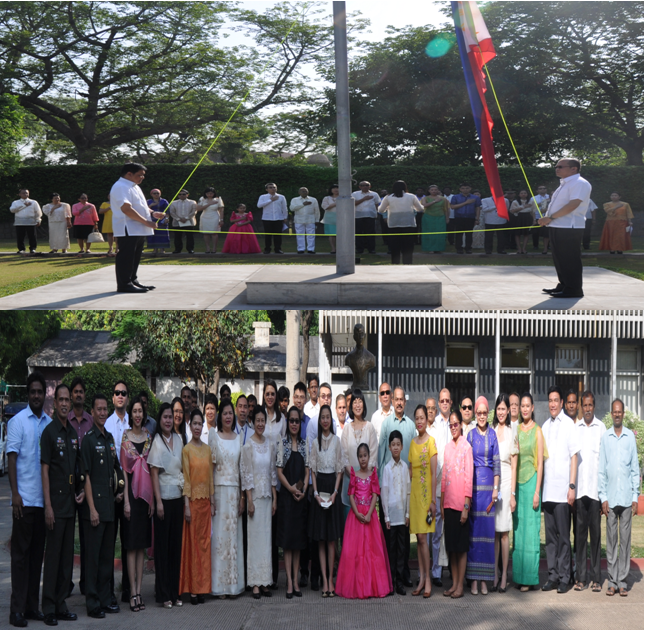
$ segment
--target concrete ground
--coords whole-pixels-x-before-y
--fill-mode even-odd
[[[246,282],[262,270],[289,277],[300,276],[304,280],[320,271],[320,267],[307,265],[271,266],[255,265],[199,266],[177,265],[141,265],[139,282],[155,285],[157,290],[141,295],[117,294],[113,267],[107,267],[16,294],[0,299],[0,309],[243,309],[320,308],[310,291],[304,289],[297,303],[249,304],[246,298]],[[545,296],[540,290],[556,286],[557,279],[553,267],[507,267],[427,265],[425,269],[442,282],[442,308],[472,310],[515,309],[591,309],[644,309],[644,282],[602,268],[586,267],[583,271],[585,297],[578,299],[556,299]],[[402,306],[394,299],[392,304],[337,304],[335,308],[396,308]],[[388,274],[400,274],[403,280],[415,273],[416,267],[388,267]],[[384,288],[380,283],[380,276],[386,268],[375,266],[374,271],[374,294],[384,293]],[[428,308],[408,303],[405,308]]]
[[[594,593],[589,589],[579,593],[572,591],[562,595],[537,591],[521,593],[512,585],[505,594],[491,593],[487,596],[466,594],[464,598],[455,601],[441,596],[440,589],[434,587],[430,601],[409,596],[394,596],[379,600],[352,601],[339,598],[323,599],[318,592],[305,588],[302,599],[285,600],[285,573],[279,576],[279,589],[270,597],[255,601],[247,592],[235,600],[223,601],[209,597],[204,605],[192,606],[187,603],[181,608],[164,609],[154,603],[154,574],[146,574],[141,594],[147,605],[146,611],[132,614],[124,603],[119,614],[109,615],[102,621],[86,617],[84,597],[80,595],[77,587],[67,602],[71,611],[79,614],[78,622],[59,622],[59,628],[71,630],[127,628],[131,630],[146,629],[173,630],[179,627],[224,630],[317,630],[321,629],[392,630],[403,628],[428,628],[500,630],[534,629],[539,630],[589,630],[596,627],[635,630],[644,628],[644,583],[641,571],[631,571],[628,582],[630,591],[627,598]],[[11,533],[11,511],[9,507],[9,487],[6,475],[0,481],[0,628],[9,628],[10,558],[6,545]],[[29,628],[45,628],[44,624],[30,620]],[[447,589],[451,580],[445,572],[444,584]],[[78,584],[79,573],[76,567],[73,581]]]

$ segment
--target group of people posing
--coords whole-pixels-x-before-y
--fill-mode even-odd
[[[376,252],[376,235],[380,233],[393,263],[412,264],[412,252],[417,243],[424,252],[443,253],[449,243],[459,253],[471,254],[474,247],[483,248],[487,255],[494,253],[494,236],[497,254],[506,254],[509,249],[525,255],[530,232],[536,250],[542,238],[542,254],[548,254],[549,234],[546,226],[538,226],[538,222],[548,209],[551,197],[545,185],[539,185],[533,198],[526,190],[507,190],[504,195],[510,220],[499,217],[492,197],[482,198],[480,191],[463,182],[455,195],[450,187],[429,186],[417,188],[414,195],[408,193],[405,182],[396,181],[391,194],[386,190],[372,191],[370,182],[361,181],[358,191],[352,193],[355,209],[356,254]],[[274,253],[282,253],[282,239],[292,222],[299,254],[316,254],[316,227],[320,222],[329,238],[330,253],[336,253],[336,206],[339,190],[338,184],[332,184],[320,205],[305,186],[299,189],[299,195],[288,202],[273,183],[268,183],[257,204],[262,211],[264,251],[260,246],[253,227],[253,213],[242,203],[231,213],[222,252],[236,254],[270,253],[273,242]],[[108,256],[116,254],[110,203],[106,200],[97,208],[84,192],[71,207],[55,192],[41,211],[38,202],[29,198],[29,190],[22,189],[10,209],[13,214],[19,253],[25,253],[25,240],[27,236],[30,253],[37,249],[36,231],[44,214],[48,217],[50,253],[70,251],[70,229],[79,246],[78,254],[92,253],[90,234],[99,228],[109,243]],[[162,254],[171,247],[171,230],[175,255],[185,250],[194,254],[196,230],[203,235],[206,254],[217,254],[219,237],[225,226],[224,202],[214,187],[207,187],[197,201],[190,199],[189,191],[182,189],[171,204],[157,188],[151,190],[147,203],[151,211],[164,213],[164,217],[157,220],[154,234],[147,239],[148,248]],[[610,201],[602,206],[607,216],[598,250],[619,254],[632,249],[631,237],[633,214],[629,204],[621,200],[619,193],[613,191]],[[583,248],[589,250],[592,228],[596,220],[597,207],[590,199],[585,216]]]
[[[411,535],[416,535],[419,579],[411,595],[430,597],[433,585],[442,587],[442,566],[450,566],[452,584],[442,595],[455,599],[463,596],[465,577],[472,593],[505,592],[508,586],[509,532],[513,529],[513,577],[522,592],[539,584],[541,508],[544,514],[548,577],[541,590],[567,591],[571,576],[570,522],[574,514],[576,564],[574,590],[601,591],[600,554],[601,513],[607,518],[608,595],[627,595],[632,515],[636,513],[640,476],[635,436],[622,426],[624,407],[619,399],[612,403],[613,428],[607,430],[596,417],[593,392],[563,394],[556,385],[549,390],[549,416],[541,427],[535,422],[532,395],[500,394],[495,401],[491,425],[487,399],[464,397],[456,409],[447,388],[415,408],[412,419],[405,414],[406,393],[383,382],[379,389],[380,407],[370,417],[362,391],[356,388],[332,398],[331,386],[315,379],[295,385],[291,408],[288,389],[265,380],[261,401],[239,393],[234,405],[228,385],[206,396],[203,410],[197,406],[195,392],[186,386],[172,402],[161,404],[156,420],[148,416],[147,393],[131,398],[126,383],[114,383],[110,417],[106,395],[96,393],[87,412],[83,379],[56,386],[52,419],[43,412],[46,384],[40,372],[31,373],[27,382],[29,406],[9,421],[7,446],[13,518],[11,553],[11,624],[25,628],[28,619],[44,620],[47,625],[77,618],[64,602],[71,592],[76,510],[81,540],[81,588],[90,618],[120,612],[114,585],[114,543],[120,529],[122,553],[122,598],[135,613],[146,609],[141,593],[145,551],[153,546],[156,602],[166,608],[182,606],[184,593],[192,604],[204,603],[207,593],[225,599],[250,590],[254,598],[271,596],[278,583],[278,548],[283,549],[288,599],[301,596],[300,587],[308,585],[324,597],[364,598],[406,594],[405,586],[413,586],[409,562]],[[38,608],[38,593],[44,553],[42,612]],[[339,541],[342,547],[335,579],[334,569]],[[586,550],[589,533],[591,567],[588,571]]]

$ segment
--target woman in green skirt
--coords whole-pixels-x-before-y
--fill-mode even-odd
[[[425,211],[422,220],[422,250],[435,253],[441,253],[445,250],[446,242],[446,231],[449,218],[450,208],[448,200],[443,196],[439,188],[435,184],[428,187],[428,196],[422,201]]]
[[[541,513],[541,489],[544,461],[549,457],[541,429],[534,421],[534,407],[532,395],[526,392],[521,398],[520,408],[522,420],[518,427],[518,445],[519,451],[517,469],[517,480],[516,493],[512,492],[511,507],[513,514],[513,579],[520,587],[522,593],[539,584],[540,539]]]

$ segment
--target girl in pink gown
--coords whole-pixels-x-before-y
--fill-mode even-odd
[[[380,490],[376,467],[370,473],[368,469],[370,455],[368,446],[364,442],[356,449],[361,470],[356,474],[352,468],[348,493],[351,505],[351,512],[346,521],[342,551],[337,573],[336,592],[341,598],[362,599],[373,597],[384,597],[392,593],[392,583],[386,543],[375,508]]]
[[[246,206],[240,203],[230,218],[231,225],[222,251],[223,253],[244,254],[260,254],[261,250],[252,226],[253,216],[252,212],[246,212]]]

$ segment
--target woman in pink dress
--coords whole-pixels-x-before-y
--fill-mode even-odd
[[[236,254],[260,254],[261,250],[252,226],[253,220],[253,213],[247,212],[245,204],[239,204],[234,213],[232,213],[230,220],[231,224],[222,252]]]
[[[385,597],[392,592],[392,582],[387,549],[384,537],[375,508],[380,491],[376,467],[369,471],[370,450],[367,444],[361,443],[357,449],[357,453],[360,469],[356,474],[351,467],[349,490],[351,512],[346,521],[342,552],[337,572],[336,593],[341,597],[353,599],[363,599],[373,597]]]

